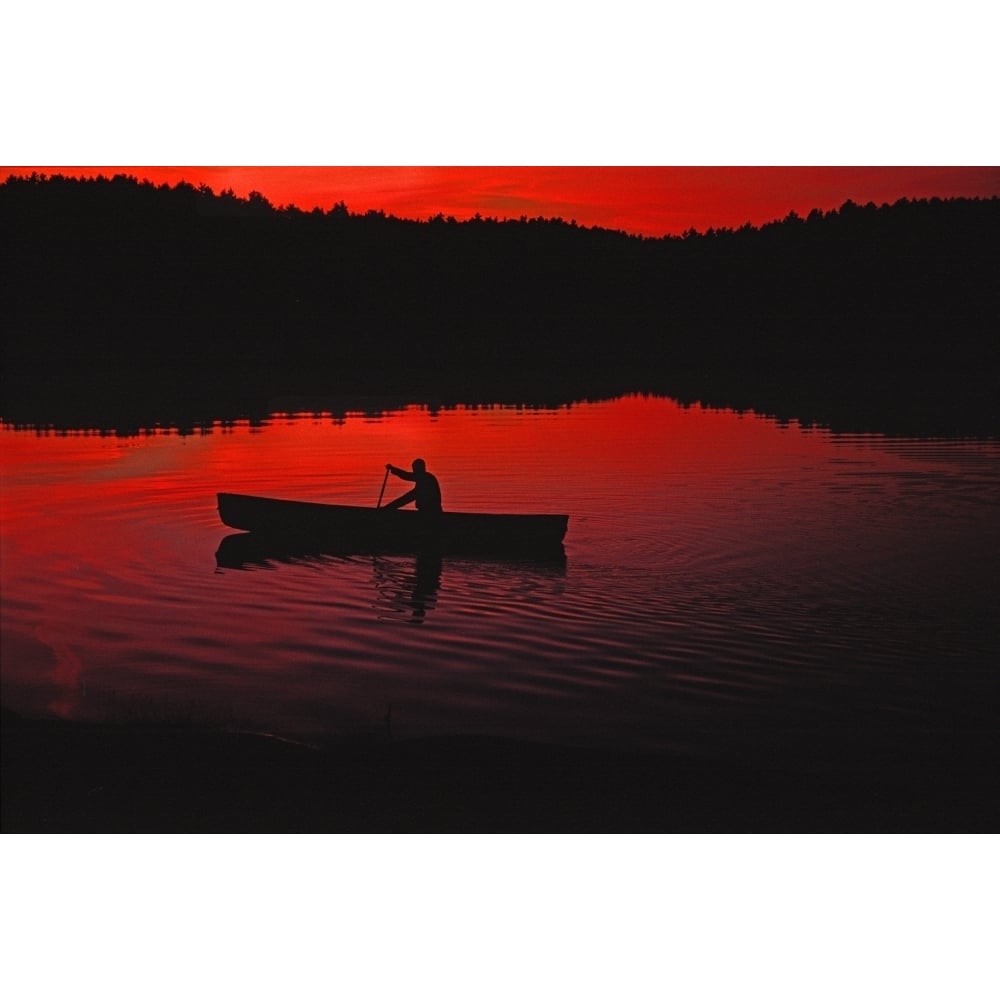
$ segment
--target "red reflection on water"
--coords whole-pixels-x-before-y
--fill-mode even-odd
[[[110,509],[200,492],[211,502],[218,491],[324,495],[330,500],[375,506],[387,461],[403,466],[422,456],[443,484],[446,508],[488,510],[502,498],[501,508],[553,510],[569,507],[576,488],[628,489],[632,485],[653,482],[664,473],[706,474],[714,470],[765,469],[786,454],[828,450],[824,435],[791,434],[775,422],[718,410],[689,409],[667,400],[634,396],[602,404],[583,404],[554,411],[461,407],[438,412],[416,405],[382,418],[355,414],[342,419],[327,414],[276,416],[261,430],[242,424],[191,437],[163,432],[131,439],[85,434],[3,432],[4,520],[17,525],[21,545],[30,545],[34,529],[44,529],[37,545],[47,547],[53,534],[78,532],[77,504],[98,499]],[[44,490],[48,503],[38,506],[36,490]]]
[[[438,412],[415,406],[380,418],[361,415],[276,416],[262,429],[240,424],[186,437],[165,431],[133,438],[1,430],[4,647],[16,653],[3,666],[5,689],[19,689],[22,705],[63,715],[86,713],[88,686],[119,690],[138,683],[181,684],[191,658],[233,655],[202,653],[193,646],[223,637],[227,645],[271,646],[296,633],[295,608],[274,605],[265,617],[222,603],[210,583],[215,547],[226,532],[215,510],[217,492],[228,491],[375,506],[388,460],[402,466],[421,456],[441,481],[446,509],[569,513],[568,546],[617,545],[616,511],[666,511],[680,524],[704,502],[705,490],[677,486],[722,473],[760,477],[830,447],[824,435],[789,431],[772,422],[723,411],[686,409],[667,399],[636,397],[547,411],[462,407]],[[351,594],[337,595],[340,579],[328,579],[328,600],[358,601],[356,579]],[[255,656],[239,668],[251,672],[260,666]],[[600,557],[613,562],[618,551],[607,547]]]

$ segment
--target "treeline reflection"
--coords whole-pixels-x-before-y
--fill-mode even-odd
[[[444,406],[485,402],[544,407],[645,391],[843,429],[925,433],[996,433],[1000,365],[996,334],[1000,311],[1000,198],[904,201],[790,216],[768,225],[652,239],[550,219],[401,220],[379,213],[352,214],[343,203],[309,213],[183,184],[170,188],[123,176],[87,181],[36,176],[0,184],[0,221],[5,237],[3,420],[19,426],[94,427],[130,432],[159,425],[192,429],[221,420],[264,420],[276,394],[324,392]]]

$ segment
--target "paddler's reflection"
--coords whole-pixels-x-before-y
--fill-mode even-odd
[[[414,622],[421,622],[436,603],[442,575],[442,556],[430,553],[418,554],[413,564],[383,557],[373,557],[374,583],[379,595],[380,618],[397,619],[404,615]]]

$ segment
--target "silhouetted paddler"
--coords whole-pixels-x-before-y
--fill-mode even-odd
[[[426,470],[426,465],[423,459],[418,459],[412,461],[412,473],[387,462],[386,470],[399,478],[416,483],[414,488],[386,505],[386,509],[396,509],[414,501],[418,510],[425,513],[439,513],[443,510],[440,487],[436,477]]]

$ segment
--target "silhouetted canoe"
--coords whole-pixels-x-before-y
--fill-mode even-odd
[[[218,497],[219,516],[225,525],[270,539],[294,541],[334,551],[354,552],[381,551],[430,551],[452,554],[476,553],[513,554],[561,553],[569,515],[447,512],[431,517],[414,509],[394,509],[326,504],[222,493]]]

